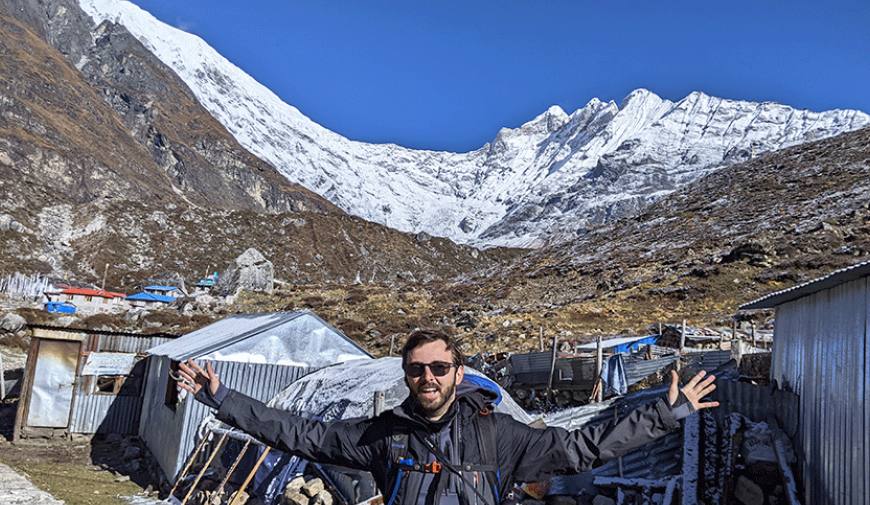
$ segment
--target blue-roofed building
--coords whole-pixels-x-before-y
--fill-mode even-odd
[[[656,344],[659,335],[623,337],[619,337],[602,340],[602,347],[604,351],[615,353],[630,353],[641,349],[648,345]],[[576,350],[593,351],[597,349],[597,342],[593,342],[576,346]]]
[[[194,294],[208,293],[214,288],[217,282],[219,276],[218,272],[214,272],[214,273],[198,280],[195,286]]]
[[[180,297],[184,294],[181,289],[175,286],[163,285],[150,285],[144,287],[143,290],[144,292],[156,295],[165,296],[176,298]]]
[[[171,303],[175,301],[175,297],[152,293],[143,291],[138,293],[133,294],[126,297],[126,301],[133,307],[148,307],[156,305],[163,305]]]

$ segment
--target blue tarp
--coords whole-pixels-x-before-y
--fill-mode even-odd
[[[656,334],[647,336],[629,343],[619,345],[613,348],[613,352],[618,353],[628,353],[636,351],[647,345],[655,344],[660,336]]]
[[[149,285],[144,288],[144,290],[149,291],[159,291],[166,292],[179,291],[179,288],[174,286],[158,285]]]
[[[126,300],[131,301],[159,302],[166,303],[171,303],[175,301],[175,298],[169,296],[153,294],[153,293],[140,292],[126,297]]]
[[[47,302],[44,304],[44,308],[47,312],[56,313],[63,313],[72,314],[76,313],[76,306],[70,303],[66,302]]]
[[[600,376],[605,387],[605,396],[614,395],[623,395],[627,393],[628,383],[626,378],[625,367],[623,361],[623,354],[614,354],[602,363],[602,368]]]

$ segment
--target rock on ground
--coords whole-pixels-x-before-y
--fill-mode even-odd
[[[63,505],[64,502],[37,488],[28,480],[23,476],[17,473],[8,466],[0,463],[0,503],[7,505]]]
[[[237,258],[219,278],[218,289],[221,293],[230,295],[235,294],[242,290],[260,292],[272,293],[274,285],[274,268],[272,262],[267,259],[257,250],[253,248],[249,248]]]
[[[319,478],[315,478],[307,482],[302,488],[302,493],[309,497],[313,498],[319,493],[325,489],[323,481]]]
[[[24,328],[27,323],[25,318],[15,313],[10,312],[4,315],[0,320],[0,333],[15,333]]]

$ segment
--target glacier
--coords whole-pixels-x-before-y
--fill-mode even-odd
[[[82,8],[98,24],[106,21],[121,24],[183,80],[206,109],[248,150],[277,168],[286,178],[324,196],[348,213],[406,232],[421,232],[479,246],[537,247],[549,242],[568,240],[603,222],[638,212],[652,201],[716,169],[777,149],[850,131],[870,124],[870,116],[858,110],[807,111],[771,102],[754,102],[717,98],[697,91],[674,103],[644,88],[633,91],[619,104],[593,99],[570,115],[556,105],[517,128],[502,128],[492,141],[478,149],[463,153],[411,149],[393,144],[374,144],[351,140],[316,123],[218,53],[202,39],[164,23],[130,2],[114,0],[79,0]]]

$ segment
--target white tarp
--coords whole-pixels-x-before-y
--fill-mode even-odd
[[[120,375],[129,375],[136,361],[136,355],[131,353],[97,352],[91,352],[88,357],[80,375],[87,376]]]
[[[401,358],[394,357],[371,360],[358,360],[335,365],[314,372],[300,379],[289,386],[272,400],[268,405],[293,412],[329,420],[372,416],[374,393],[382,390],[385,395],[384,408],[390,409],[400,404],[410,394],[404,382],[404,373],[401,366]],[[502,401],[496,406],[496,411],[508,414],[524,424],[533,420],[503,389],[499,388],[502,396]],[[465,367],[465,373],[482,376],[481,372]]]

